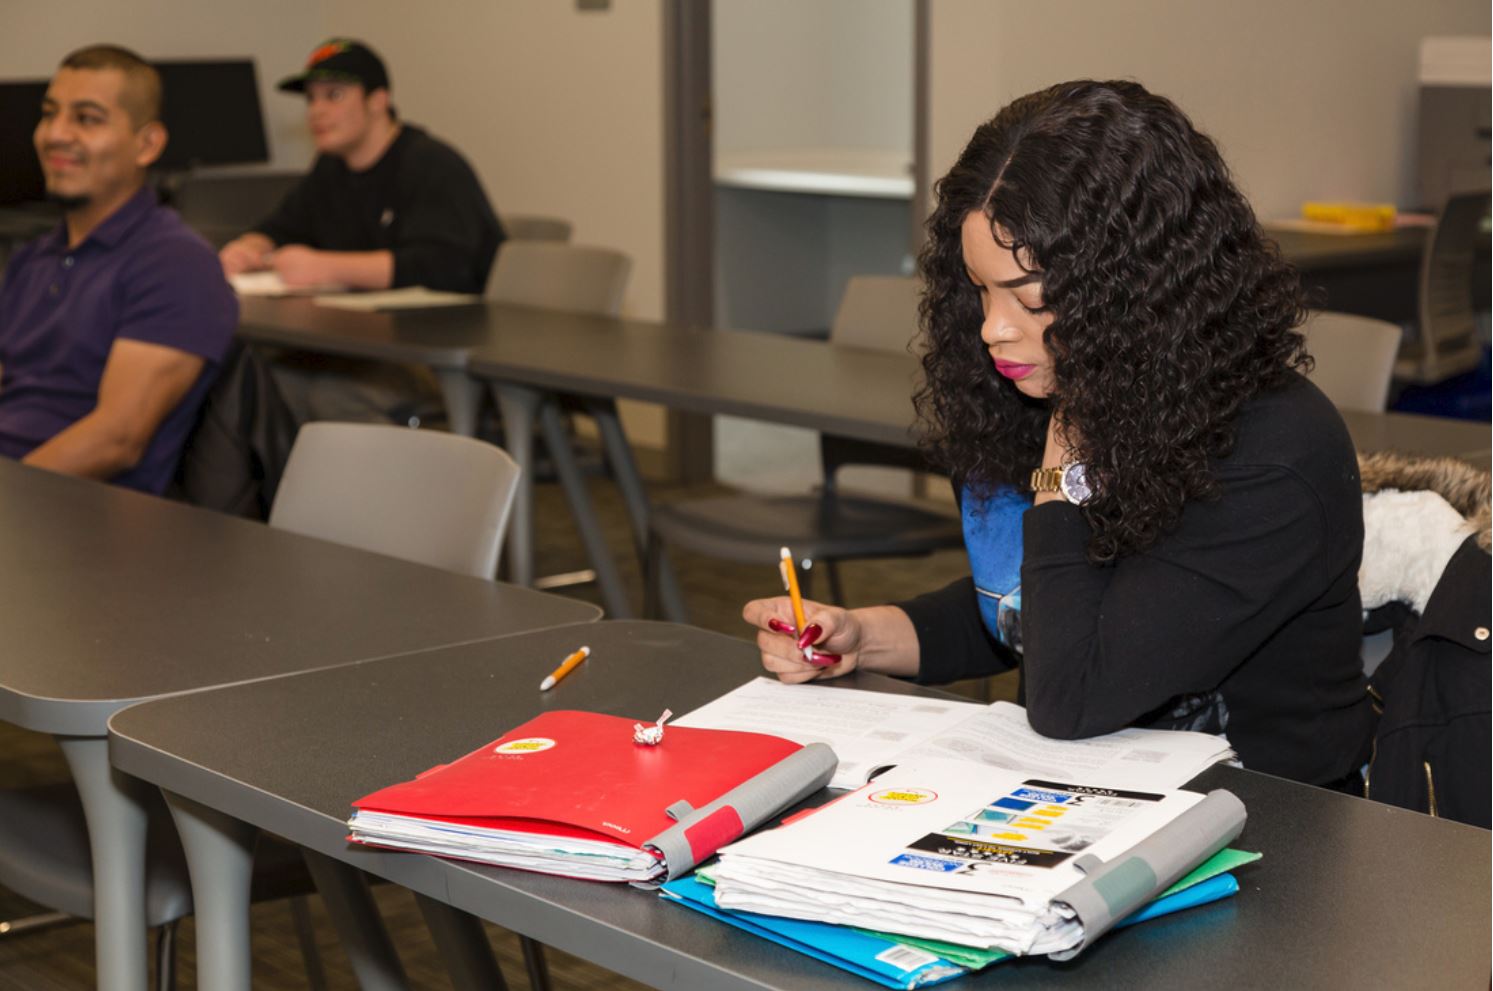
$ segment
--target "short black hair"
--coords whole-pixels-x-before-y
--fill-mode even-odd
[[[65,57],[58,67],[79,70],[118,70],[126,76],[126,86],[121,96],[121,102],[137,129],[147,124],[161,119],[162,95],[163,86],[159,72],[135,52],[120,46],[105,44],[95,44],[76,50]]]

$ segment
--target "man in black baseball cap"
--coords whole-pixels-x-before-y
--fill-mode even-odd
[[[363,43],[349,39],[330,39],[313,51],[304,70],[300,73],[285,78],[278,85],[279,90],[291,92],[304,92],[309,81],[353,83],[361,84],[367,92],[391,88],[385,66],[380,57]]]
[[[302,71],[280,82],[280,90],[305,94],[308,126],[319,154],[312,169],[271,216],[221,249],[220,258],[227,275],[272,268],[289,287],[330,286],[373,290],[414,286],[480,294],[504,233],[473,170],[454,148],[395,116],[385,64],[368,46],[351,39],[333,38],[315,48]],[[291,382],[288,373],[279,378],[296,413],[315,418],[377,418],[377,407],[399,406],[409,395],[349,401],[349,390],[330,386],[323,374],[317,384]]]

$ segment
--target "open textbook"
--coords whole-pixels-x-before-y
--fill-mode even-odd
[[[833,749],[840,760],[830,788],[855,788],[867,782],[880,768],[923,759],[959,759],[1049,780],[1086,780],[1097,777],[1111,785],[1146,789],[1177,788],[1214,763],[1234,758],[1226,739],[1194,732],[1130,729],[1086,740],[1062,741],[1041,737],[1030,728],[1024,708],[1003,701],[987,705],[946,699],[859,690],[825,685],[787,685],[770,678],[758,678],[676,720],[673,725],[773,734],[803,744],[822,741]]]
[[[932,758],[898,765],[850,795],[723,848],[714,875],[719,908],[844,925],[1019,954],[1072,955],[1236,838],[1245,822],[1245,809],[1231,793],[1130,789],[1102,776],[1060,780]]]

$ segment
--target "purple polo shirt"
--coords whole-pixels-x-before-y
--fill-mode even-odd
[[[0,455],[19,459],[94,409],[103,370],[115,340],[125,338],[174,348],[206,359],[205,367],[187,395],[161,424],[139,463],[111,480],[116,484],[158,494],[168,485],[199,406],[235,331],[239,309],[215,253],[146,187],[139,191],[76,247],[68,249],[65,224],[18,250],[6,268],[0,302]]]

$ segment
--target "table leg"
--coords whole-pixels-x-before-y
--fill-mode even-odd
[[[446,965],[454,987],[460,991],[507,991],[508,986],[493,953],[482,923],[472,915],[424,895],[416,894],[416,900],[439,951]]]
[[[509,533],[505,543],[506,578],[513,584],[530,586],[534,579],[533,469],[533,436],[535,420],[542,397],[539,393],[522,387],[494,382],[492,392],[501,414],[505,435],[505,450],[521,468],[510,518]]]
[[[107,991],[145,991],[148,979],[145,879],[147,817],[145,799],[149,785],[112,768],[108,760],[106,737],[57,737],[82,799],[88,830],[94,877],[94,921],[98,988]]]
[[[215,991],[248,991],[251,987],[250,893],[253,869],[253,854],[258,832],[254,826],[166,790],[164,794],[183,844],[192,885],[196,932],[198,987]]]
[[[480,385],[463,370],[441,369],[436,371],[444,399],[450,432],[461,436],[472,437],[476,434],[480,403]]]
[[[607,544],[584,480],[575,459],[557,403],[551,398],[546,398],[540,405],[539,416],[542,435],[569,502],[574,522],[595,570],[608,618],[615,619],[632,618],[634,614],[614,558]]]
[[[640,568],[648,569],[649,503],[644,484],[631,448],[627,441],[615,402],[608,400],[591,400],[587,402],[587,411],[597,423],[606,454],[629,514]],[[685,616],[682,593],[667,553],[661,550],[656,562],[663,614],[671,619]]]
[[[366,876],[354,867],[309,849],[302,850],[309,871],[324,902],[362,991],[409,991],[408,979],[369,889]]]

